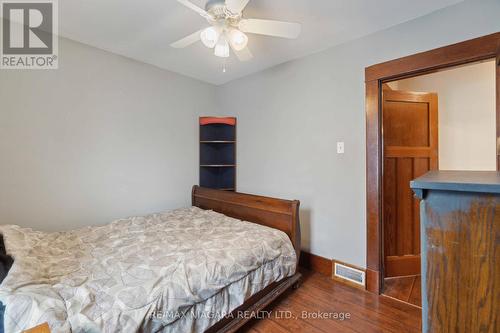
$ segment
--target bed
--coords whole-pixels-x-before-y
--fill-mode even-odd
[[[7,248],[15,257],[14,266],[0,286],[0,301],[6,305],[4,323],[6,332],[17,332],[47,321],[53,332],[204,332],[234,332],[251,318],[251,314],[262,309],[289,288],[298,284],[300,277],[297,267],[300,251],[299,202],[203,188],[194,185],[192,192],[192,207],[155,214],[118,220],[103,226],[88,227],[72,231],[52,233],[44,233],[16,226],[2,225],[0,231],[4,235]]]

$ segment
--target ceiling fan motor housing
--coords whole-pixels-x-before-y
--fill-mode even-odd
[[[205,10],[212,15],[217,18],[225,16],[225,0],[208,0],[205,6]]]

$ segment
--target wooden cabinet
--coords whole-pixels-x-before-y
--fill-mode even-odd
[[[422,290],[422,320],[423,332],[452,332],[456,333],[491,332],[500,332],[500,172],[446,171],[432,171],[411,182],[411,187],[420,199],[421,228]]]
[[[199,123],[200,127],[200,186],[209,188],[232,191],[236,191],[236,118],[232,117],[200,117]]]

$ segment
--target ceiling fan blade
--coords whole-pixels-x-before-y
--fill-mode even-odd
[[[200,34],[203,29],[198,31],[197,31],[177,41],[170,44],[171,47],[176,48],[184,48],[200,40]]]
[[[234,50],[234,48],[233,47],[233,51],[237,57],[241,62],[245,62],[251,60],[253,57],[253,55],[247,46],[245,48],[239,51]]]
[[[244,32],[266,35],[285,38],[294,39],[298,37],[301,31],[301,25],[297,23],[285,22],[272,20],[254,19],[242,19],[239,23],[239,29]]]
[[[212,18],[206,11],[187,0],[177,0],[177,1],[185,6],[190,9],[196,12],[202,16],[203,17],[208,19],[212,19]]]
[[[234,14],[238,14],[241,13],[246,6],[248,4],[249,0],[226,0],[226,8]]]

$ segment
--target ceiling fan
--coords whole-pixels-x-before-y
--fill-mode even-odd
[[[229,57],[229,49],[231,48],[240,61],[246,61],[252,58],[252,54],[247,46],[248,40],[246,33],[258,34],[292,39],[297,38],[301,30],[301,25],[297,23],[285,22],[272,20],[252,19],[243,18],[242,12],[250,0],[208,0],[204,9],[197,6],[188,0],[176,0],[180,3],[196,12],[208,21],[210,26],[195,32],[171,44],[175,48],[184,48],[200,40],[207,48],[213,48],[216,56],[224,58]]]

